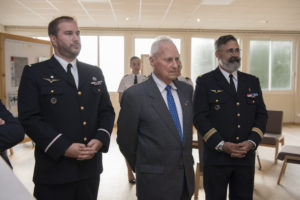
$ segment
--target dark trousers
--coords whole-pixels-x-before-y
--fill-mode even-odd
[[[90,178],[74,182],[63,184],[35,184],[34,192],[34,196],[39,200],[96,200],[97,198],[98,190],[99,186],[100,178],[99,176],[91,178]]]
[[[254,178],[255,166],[217,166],[213,165],[213,166],[207,165],[209,166],[204,166],[203,177],[204,188],[205,192],[206,200],[226,200],[227,192],[227,188],[229,184],[229,200],[253,200]]]

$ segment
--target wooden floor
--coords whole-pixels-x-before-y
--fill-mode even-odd
[[[275,148],[259,147],[258,149],[262,165],[262,169],[260,172],[256,166],[254,198],[256,200],[300,200],[300,165],[292,164],[288,164],[287,167],[286,172],[281,181],[281,185],[277,185],[277,179],[282,165],[282,161],[279,161],[275,166],[274,161],[274,156]],[[104,155],[104,171],[101,176],[100,186],[98,198],[100,200],[135,200],[136,186],[128,183],[127,178],[127,171],[124,159],[119,151],[116,141],[115,129],[112,137],[110,149],[108,153]],[[27,189],[32,193],[34,185],[32,181],[32,177],[34,162],[33,149],[31,143],[20,144],[14,147],[14,155],[9,157],[14,167],[14,172]],[[300,145],[300,125],[285,125],[283,130],[285,139],[285,144],[290,145]],[[201,186],[198,199],[205,199],[204,191],[202,185]],[[196,162],[198,160],[198,153],[195,149],[193,153]]]

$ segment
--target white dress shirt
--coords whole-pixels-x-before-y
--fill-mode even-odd
[[[72,64],[71,71],[71,72],[74,78],[77,89],[78,87],[79,79],[78,72],[76,59],[75,59],[71,62],[68,62],[63,59],[60,57],[54,54],[54,56],[56,59],[61,65],[66,72],[67,72],[67,66],[69,63]]]
[[[178,116],[179,119],[182,132],[183,132],[183,122],[182,109],[181,105],[177,91],[177,88],[173,82],[169,85],[171,86],[171,91],[174,101],[176,105],[176,108]],[[153,73],[152,72],[152,76],[155,82],[158,87],[159,91],[160,91],[163,98],[167,107],[168,107],[167,94],[166,88],[167,84],[162,81]]]

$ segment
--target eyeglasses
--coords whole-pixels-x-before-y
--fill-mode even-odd
[[[240,48],[236,48],[236,49],[231,48],[226,50],[224,50],[228,53],[233,54],[234,53],[238,54],[242,51],[241,50]]]

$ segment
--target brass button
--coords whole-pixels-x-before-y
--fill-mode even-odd
[[[252,102],[254,105],[255,101],[255,100],[253,100]]]
[[[83,139],[85,143],[87,141],[87,137],[85,137]]]
[[[81,106],[80,109],[83,110],[84,110],[84,106]]]
[[[242,126],[238,125],[237,128],[240,128]]]
[[[82,93],[81,91],[78,91],[78,94],[79,96],[83,94]]]
[[[98,89],[97,89],[99,93],[101,90],[99,87]]]
[[[50,90],[50,93],[54,93],[54,90]]]
[[[239,140],[239,137],[236,137],[236,140]]]
[[[85,121],[83,121],[83,125],[86,126],[87,122]]]
[[[240,102],[236,102],[236,106],[240,106]]]
[[[237,117],[240,117],[240,113],[237,113]]]
[[[220,100],[216,99],[216,103],[220,102],[218,101]]]

